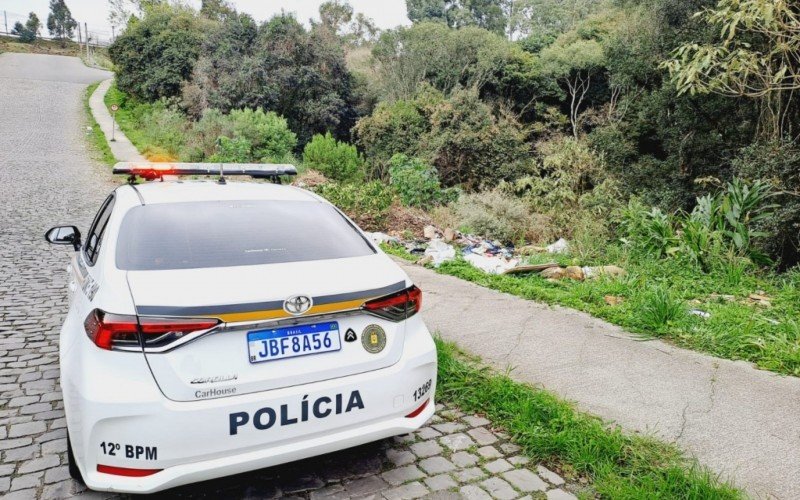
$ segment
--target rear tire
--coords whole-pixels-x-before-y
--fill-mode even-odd
[[[68,456],[68,469],[70,476],[75,480],[84,483],[81,473],[76,463],[73,452],[69,436],[67,436]]]

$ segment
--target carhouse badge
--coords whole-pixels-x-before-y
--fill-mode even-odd
[[[384,330],[379,325],[371,324],[365,328],[362,334],[362,344],[366,351],[375,354],[380,352],[385,348],[386,342],[386,335]]]

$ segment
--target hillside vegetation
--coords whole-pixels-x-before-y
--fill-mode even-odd
[[[569,252],[556,257],[561,264],[583,266],[615,264],[629,270],[626,278],[552,282],[537,276],[490,276],[457,259],[439,270],[520,295],[580,308],[644,334],[662,336],[682,345],[734,359],[745,359],[776,372],[800,375],[800,272],[796,269],[800,254],[800,115],[794,93],[800,86],[800,7],[793,3],[748,0],[518,0],[475,2],[408,0],[413,25],[380,32],[343,2],[325,2],[320,21],[307,28],[287,14],[260,23],[220,2],[204,2],[201,11],[157,2],[133,18],[109,50],[118,81],[106,101],[122,105],[117,117],[132,141],[152,160],[296,162],[305,173],[301,181],[350,213],[367,230],[387,230],[410,239],[427,223],[485,237],[506,245],[545,245],[563,237],[571,242]],[[532,263],[554,258],[535,254]]]

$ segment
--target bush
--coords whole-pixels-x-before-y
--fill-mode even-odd
[[[431,118],[431,131],[423,138],[424,147],[428,150],[444,184],[450,186],[461,184],[468,190],[474,190],[482,186],[494,186],[501,180],[513,180],[525,174],[528,169],[525,161],[529,154],[525,131],[516,119],[506,114],[496,118],[490,106],[480,100],[478,93],[475,89],[457,91],[448,99],[434,106]]]
[[[224,136],[219,138],[217,152],[210,157],[209,161],[213,162],[230,163],[249,163],[253,161],[252,154],[252,144],[246,138],[240,137],[232,139]]]
[[[391,158],[389,171],[390,177],[390,183],[397,193],[402,203],[407,206],[415,206],[421,208],[428,208],[458,196],[454,190],[442,190],[436,169],[418,158],[410,158],[403,154],[396,154]]]
[[[328,178],[339,181],[358,181],[364,178],[363,160],[354,146],[336,140],[329,132],[324,135],[317,134],[305,147],[303,153],[304,166],[318,171]]]
[[[397,153],[401,153],[414,156],[419,154],[420,137],[430,128],[428,121],[414,101],[399,100],[391,103],[381,102],[370,116],[363,117],[357,123],[354,129],[358,142],[364,149],[366,159],[375,172],[382,173],[391,157]]]
[[[757,241],[757,247],[768,254],[784,268],[793,266],[800,262],[800,174],[800,148],[793,142],[786,140],[754,144],[743,149],[733,163],[734,171],[745,179],[752,181],[760,179],[772,186],[776,194],[772,199],[775,204],[773,215],[769,218],[762,219],[755,224],[756,229],[769,235]]]
[[[314,188],[315,192],[339,208],[364,229],[373,231],[384,230],[384,224],[390,208],[394,199],[391,189],[379,181],[372,181],[364,183],[340,183],[330,182],[319,185]]]
[[[506,195],[500,189],[463,195],[453,206],[460,231],[476,234],[506,243],[515,243],[525,239],[531,231],[531,224],[534,218],[523,201],[517,198]]]
[[[251,145],[250,155],[255,161],[280,163],[290,156],[292,151],[297,144],[297,136],[289,129],[286,119],[273,112],[266,112],[262,110],[242,109],[230,111],[229,118],[232,137],[246,139]]]
[[[183,7],[159,6],[148,10],[143,19],[130,23],[109,48],[109,55],[116,68],[117,85],[122,90],[140,99],[151,102],[163,97],[174,97],[179,95],[184,81],[188,79],[199,56],[202,42],[209,21],[205,21],[191,8]]]

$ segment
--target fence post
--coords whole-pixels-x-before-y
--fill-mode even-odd
[[[81,32],[81,28],[80,23],[77,24],[78,34],[79,51],[80,53],[82,42],[83,42]]]
[[[90,56],[89,51],[89,38],[88,26],[86,22],[84,22],[84,31],[86,35],[86,52],[87,60]]]
[[[7,13],[5,10],[3,11],[4,17],[5,33],[7,34],[9,33],[8,29],[7,20]]]

